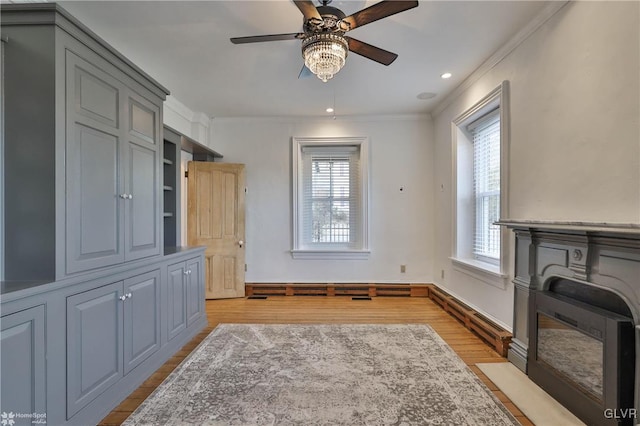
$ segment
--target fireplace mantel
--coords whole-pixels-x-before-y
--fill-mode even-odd
[[[640,224],[632,223],[587,222],[573,221],[557,221],[525,220],[505,219],[495,223],[513,229],[550,230],[551,231],[563,231],[569,233],[579,232],[590,233],[605,233],[628,234],[638,234],[640,237]]]
[[[514,304],[513,337],[509,352],[509,360],[523,371],[527,371],[530,295],[534,291],[547,290],[554,280],[562,278],[613,292],[627,304],[632,314],[635,327],[636,367],[635,390],[635,408],[640,413],[640,346],[640,224],[562,221],[519,220],[505,219],[496,223],[515,231]]]

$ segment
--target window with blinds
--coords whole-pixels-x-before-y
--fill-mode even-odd
[[[500,111],[496,109],[470,124],[466,129],[472,134],[473,152],[473,167],[474,215],[473,254],[476,259],[499,264],[501,239],[500,232],[500,227],[494,224],[500,217]]]
[[[292,220],[292,258],[297,259],[367,259],[370,253],[368,243],[368,178],[368,139],[364,137],[309,138],[294,137],[292,142]]]
[[[359,150],[358,146],[338,146],[322,147],[302,147],[302,209],[303,245],[308,247],[313,246],[356,248],[360,246],[358,219],[360,215]]]

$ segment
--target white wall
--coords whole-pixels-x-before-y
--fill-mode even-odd
[[[246,163],[246,180],[248,188],[246,203],[246,240],[247,282],[432,282],[434,209],[433,204],[434,177],[432,124],[429,116],[411,117],[371,117],[364,119],[332,118],[305,119],[297,118],[253,118],[213,119],[211,140],[218,151],[224,155],[224,162]],[[334,136],[368,136],[370,141],[370,239],[371,255],[369,260],[295,260],[291,258],[291,140],[292,136],[311,137]],[[406,274],[400,273],[400,264],[407,264]]]
[[[511,128],[509,170],[510,175],[509,216],[514,219],[526,219],[640,223],[640,71],[639,60],[640,44],[639,2],[577,2],[567,4],[506,57],[453,100],[448,100],[448,106],[434,116],[436,168],[436,186],[444,185],[444,190],[436,192],[435,203],[436,255],[434,268],[435,282],[504,325],[512,325],[512,284],[503,290],[490,286],[452,269],[450,260],[452,235],[451,200],[451,121],[505,80],[510,80]],[[441,279],[440,270],[445,270],[445,279]]]

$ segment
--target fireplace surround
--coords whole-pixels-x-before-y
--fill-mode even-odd
[[[640,419],[640,359],[640,224],[632,224],[503,220],[498,223],[511,229],[515,232],[514,300],[513,338],[508,353],[509,360],[526,373],[569,409],[589,424],[636,424]],[[559,378],[573,385],[573,390],[583,395],[581,404],[567,396],[567,391]],[[567,365],[579,366],[583,362],[597,374],[585,375]],[[574,351],[566,351],[559,345],[548,345],[561,339]],[[546,351],[541,357],[540,344]],[[625,360],[623,352],[631,356]]]

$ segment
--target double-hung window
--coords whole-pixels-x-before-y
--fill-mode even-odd
[[[504,288],[506,284],[508,256],[508,236],[495,222],[508,217],[508,173],[506,161],[508,157],[509,137],[509,127],[508,82],[505,81],[490,93],[452,121],[453,187],[454,191],[453,202],[454,227],[452,258],[454,269],[493,285]]]
[[[474,213],[473,254],[475,259],[499,265],[500,255],[500,226],[493,224],[500,219],[500,118],[499,111],[497,109],[475,121],[467,127],[472,136],[473,152],[473,181]]]
[[[293,196],[294,206],[293,247],[292,251],[294,258],[361,258],[367,255],[367,166],[366,156],[367,146],[365,138],[294,138]]]

